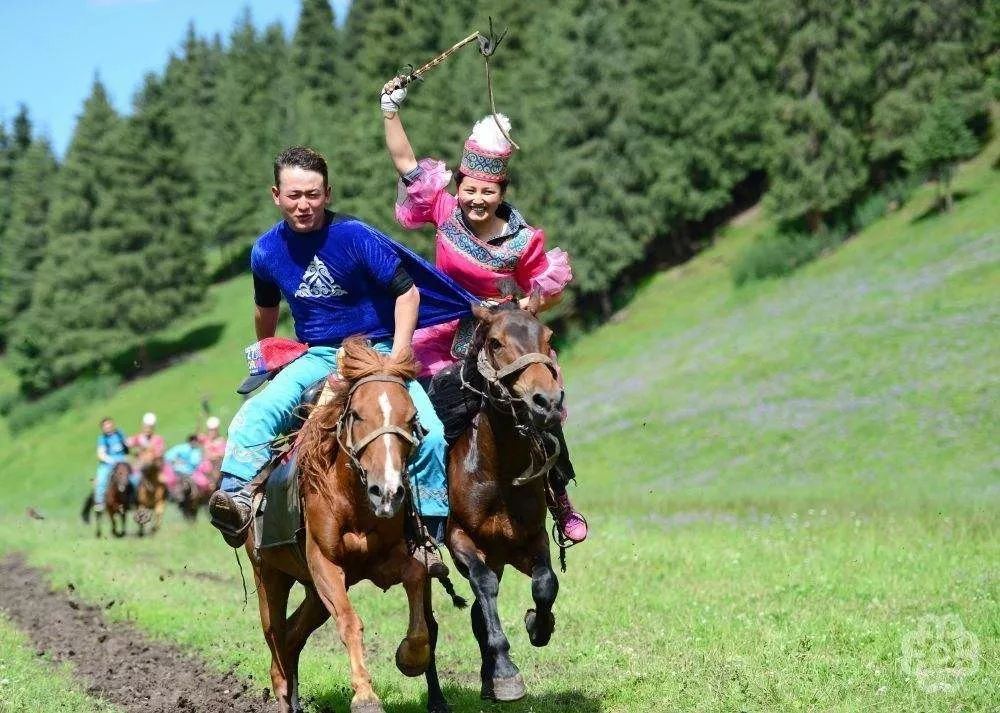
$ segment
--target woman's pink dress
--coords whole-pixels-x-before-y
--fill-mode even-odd
[[[422,173],[408,186],[401,185],[395,211],[397,220],[403,228],[416,229],[430,223],[436,226],[436,266],[474,295],[483,299],[502,297],[497,284],[503,279],[513,279],[524,293],[530,293],[536,286],[545,296],[558,295],[572,278],[568,255],[558,247],[546,252],[544,232],[527,224],[517,210],[506,204],[508,228],[500,241],[483,242],[468,229],[462,217],[457,198],[446,190],[452,176],[443,162],[423,158],[419,163]],[[413,338],[414,351],[422,366],[421,376],[432,375],[457,361],[464,341],[471,335],[459,334],[461,319],[417,330]]]

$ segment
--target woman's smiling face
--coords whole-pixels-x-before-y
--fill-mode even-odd
[[[465,176],[458,187],[457,196],[462,213],[473,227],[487,226],[494,217],[497,209],[503,201],[504,192],[497,183],[486,181]]]

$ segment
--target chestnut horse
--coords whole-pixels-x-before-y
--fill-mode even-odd
[[[134,518],[138,526],[138,536],[143,537],[145,524],[151,521],[151,532],[157,532],[161,524],[166,501],[166,485],[161,481],[160,476],[163,464],[162,457],[152,457],[145,458],[141,455],[137,465],[141,476],[136,492],[137,509]]]
[[[251,526],[245,546],[254,570],[262,628],[272,654],[271,681],[281,713],[298,712],[298,665],[300,653],[311,633],[332,615],[351,661],[352,713],[379,713],[383,711],[363,659],[363,626],[346,593],[350,586],[366,578],[384,590],[402,581],[409,605],[409,627],[396,652],[396,666],[407,676],[426,674],[429,712],[442,713],[450,710],[441,692],[435,665],[437,626],[431,607],[430,588],[425,566],[412,557],[403,529],[410,502],[405,484],[407,459],[419,443],[419,423],[405,383],[417,373],[412,354],[394,360],[371,349],[363,339],[353,337],[345,341],[338,367],[346,382],[331,402],[315,408],[303,427],[297,443],[305,526],[304,543],[256,550]],[[297,581],[304,585],[305,599],[289,618],[286,613],[290,587]]]
[[[110,473],[109,484],[105,496],[105,507],[103,513],[99,510],[96,514],[96,536],[101,538],[101,524],[102,516],[106,513],[110,521],[112,533],[116,538],[125,536],[126,511],[131,507],[134,501],[134,491],[129,480],[131,467],[126,461],[115,463]]]
[[[450,506],[446,542],[459,571],[469,580],[476,597],[471,611],[472,629],[481,650],[481,697],[504,701],[518,700],[527,693],[521,674],[509,655],[509,643],[501,626],[497,605],[499,585],[505,566],[510,565],[531,578],[535,608],[527,610],[524,620],[532,645],[546,646],[556,623],[552,609],[559,585],[552,567],[546,525],[547,472],[555,462],[559,447],[550,430],[560,422],[563,393],[550,355],[551,331],[535,318],[539,302],[537,291],[530,297],[527,309],[520,309],[514,301],[491,309],[477,305],[473,310],[479,321],[470,352],[461,368],[463,387],[481,395],[482,403],[478,414],[450,448],[448,459],[448,485]]]

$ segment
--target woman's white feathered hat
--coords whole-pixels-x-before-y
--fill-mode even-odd
[[[507,178],[507,165],[514,148],[508,138],[511,126],[509,118],[502,114],[487,116],[477,122],[465,143],[460,168],[461,172],[467,176],[490,182],[499,183]]]

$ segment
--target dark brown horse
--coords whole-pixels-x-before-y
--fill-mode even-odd
[[[178,504],[179,509],[186,520],[193,522],[197,519],[198,510],[207,504],[213,492],[218,489],[221,476],[220,462],[214,461],[209,464],[210,468],[199,468],[193,476],[181,478],[174,494]]]
[[[396,666],[407,676],[427,675],[429,712],[440,713],[450,710],[439,687],[434,658],[438,628],[431,609],[430,586],[424,566],[412,557],[403,531],[409,500],[405,482],[407,459],[419,442],[415,408],[404,381],[415,377],[416,366],[411,355],[398,361],[379,354],[358,338],[346,340],[338,368],[347,382],[330,403],[316,407],[304,425],[298,441],[305,524],[304,543],[255,551],[253,527],[248,534],[246,549],[253,564],[263,631],[272,654],[271,680],[281,713],[298,711],[298,665],[300,653],[311,633],[332,615],[350,659],[353,713],[378,713],[383,711],[363,659],[363,625],[348,597],[348,587],[366,578],[384,590],[402,581],[409,604],[409,627],[396,652]],[[304,585],[306,597],[291,617],[286,616],[289,591],[295,580]]]
[[[126,512],[134,503],[134,491],[130,483],[129,478],[131,467],[127,462],[119,462],[114,465],[110,474],[109,483],[105,496],[105,505],[103,513],[99,510],[96,514],[96,536],[101,537],[101,523],[103,514],[107,514],[111,524],[112,534],[116,537],[121,537],[125,535]]]
[[[481,680],[483,697],[503,701],[519,700],[526,692],[521,674],[509,656],[509,643],[501,626],[496,602],[503,570],[508,564],[531,578],[535,608],[527,610],[524,620],[532,645],[547,645],[555,624],[552,608],[559,587],[552,567],[546,525],[546,473],[553,465],[559,448],[550,430],[559,424],[563,395],[550,354],[551,331],[537,320],[538,293],[531,296],[526,311],[513,302],[494,308],[474,307],[479,323],[471,351],[462,368],[463,382],[482,395],[482,407],[470,426],[451,447],[448,459],[449,500],[451,509],[447,529],[447,545],[461,573],[468,578],[476,597],[471,613],[472,627],[482,655]]]

